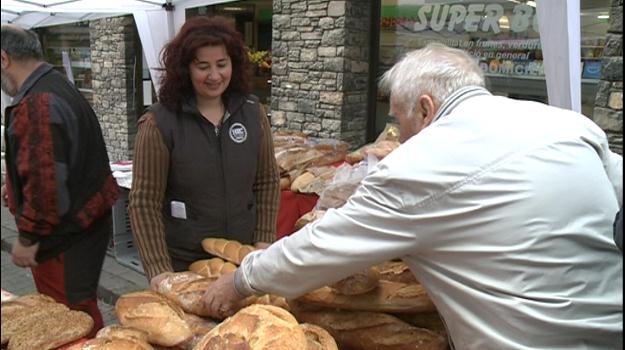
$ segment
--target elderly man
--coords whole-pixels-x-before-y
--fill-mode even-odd
[[[204,296],[205,307],[216,317],[228,315],[234,302],[249,294],[270,293],[293,297],[338,280],[374,264],[393,258],[402,258],[429,293],[443,319],[456,349],[614,349],[622,347],[622,258],[612,239],[612,223],[622,201],[622,158],[609,150],[605,133],[583,115],[537,103],[494,96],[485,89],[482,71],[466,52],[436,44],[409,53],[383,76],[382,86],[390,90],[392,115],[399,121],[403,145],[378,164],[345,205],[268,248],[247,256],[238,270],[219,279]]]
[[[88,312],[95,321],[92,337],[103,324],[96,297],[98,281],[112,230],[111,209],[118,195],[118,188],[109,166],[109,161],[98,120],[90,105],[75,87],[49,64],[42,61],[42,49],[36,33],[11,25],[2,25],[1,35],[2,90],[14,99],[6,109],[5,121],[7,179],[2,188],[2,200],[14,216],[19,235],[12,247],[12,261],[18,266],[31,268],[37,290],[74,309]]]

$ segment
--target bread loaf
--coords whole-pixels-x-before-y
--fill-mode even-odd
[[[374,267],[379,271],[380,279],[383,280],[404,283],[418,283],[417,279],[407,265],[402,261],[387,261]]]
[[[183,350],[190,350],[194,349],[202,338],[204,336],[214,328],[217,326],[217,322],[210,319],[204,318],[191,314],[185,314],[184,317],[185,321],[190,328],[193,336],[182,343],[178,344],[176,348]]]
[[[298,298],[297,301],[303,303],[347,310],[400,313],[431,312],[436,310],[428,295],[421,285],[417,284],[406,284],[380,280],[377,288],[367,293],[363,294],[347,296],[338,293],[330,287],[323,287],[313,291]]]
[[[192,336],[192,332],[184,319],[184,312],[180,307],[165,297],[153,291],[140,291],[122,295],[117,301],[115,307],[115,311],[118,319],[123,326],[132,327],[147,332],[149,343],[165,346],[173,346],[179,344],[188,339]]]
[[[299,230],[309,223],[319,220],[325,214],[325,210],[312,210],[301,217],[295,222],[294,227],[295,231]]]
[[[307,349],[307,340],[302,329],[293,315],[283,309],[268,305],[252,305],[241,310],[220,324],[203,337],[194,350],[248,349],[253,350],[268,350]]]
[[[416,327],[423,328],[430,330],[446,338],[447,338],[447,333],[445,325],[441,317],[438,312],[430,312],[426,313],[413,313],[395,314],[395,316],[412,325]]]
[[[334,311],[295,311],[298,321],[317,325],[327,330],[334,338],[342,350],[442,350],[447,349],[447,343],[444,338],[428,330],[415,327],[408,324],[393,316],[381,313]]]
[[[316,179],[315,175],[309,172],[305,172],[299,176],[292,182],[290,187],[291,191],[296,192],[303,192],[302,189],[307,186],[313,181]]]
[[[119,339],[124,339],[148,343],[148,334],[141,330],[134,328],[117,325],[109,325],[99,330],[96,335],[96,338]]]
[[[3,302],[2,308],[7,308],[2,315],[0,335],[2,339],[2,345],[7,344],[13,336],[14,336],[22,330],[27,330],[30,325],[37,323],[39,319],[45,316],[46,314],[55,312],[59,310],[65,311],[69,311],[66,305],[54,302],[44,302],[38,305],[26,306],[22,304],[15,304],[16,300],[8,302],[6,302],[11,304],[5,306]]]
[[[241,262],[246,255],[255,250],[254,246],[244,245],[239,242],[232,240],[228,240],[221,238],[207,238],[202,241],[202,248],[210,254],[231,262],[239,266]]]
[[[280,183],[279,181],[280,186],[280,190],[288,190],[290,189],[291,183],[290,177],[286,176],[284,176],[280,178]]]
[[[36,318],[30,318],[31,322],[26,324],[10,337],[7,350],[46,350],[55,349],[61,346],[75,341],[88,335],[93,327],[93,320],[86,312],[64,309],[56,309],[58,310],[45,313]]]
[[[203,304],[202,297],[216,277],[209,278],[190,271],[183,272],[167,273],[165,277],[161,279],[156,287],[156,291],[174,302],[178,305],[186,312],[202,316],[208,316]]]
[[[250,296],[240,301],[237,305],[237,309],[241,309],[254,304],[270,305],[282,308],[288,311],[290,310],[289,304],[284,297],[268,294],[260,296]]]
[[[134,340],[119,338],[95,338],[87,341],[83,343],[72,346],[66,350],[155,350],[149,343]]]
[[[213,258],[207,259],[199,260],[193,263],[189,266],[189,270],[205,277],[214,278],[219,277],[222,275],[236,270],[237,266],[220,258]]]
[[[316,325],[307,323],[304,323],[299,325],[304,332],[307,340],[307,346],[306,350],[338,350],[338,347],[334,338],[324,329]]]
[[[330,287],[340,294],[347,295],[354,295],[363,294],[371,291],[378,286],[379,278],[379,272],[373,268],[369,268],[365,270],[352,275],[333,284]]]
[[[54,299],[46,295],[37,293],[31,293],[6,302],[2,302],[0,319],[2,320],[1,339],[1,344],[3,345],[8,344],[9,336],[14,330],[9,328],[10,324],[15,321],[15,315],[26,309],[36,306],[48,303],[56,303]],[[24,314],[25,315],[29,314],[27,310]]]

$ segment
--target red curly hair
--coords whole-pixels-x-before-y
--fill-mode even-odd
[[[241,35],[230,23],[226,18],[217,16],[210,17],[202,16],[197,16],[186,21],[176,36],[164,47],[162,57],[163,75],[159,92],[159,101],[169,109],[173,111],[180,111],[183,103],[195,94],[190,77],[189,65],[196,57],[197,50],[203,47],[224,45],[231,60],[233,69],[230,83],[224,93],[225,100],[232,93],[247,94],[251,92],[251,67],[246,48]]]

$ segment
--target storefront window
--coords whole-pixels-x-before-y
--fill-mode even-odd
[[[220,15],[231,19],[237,30],[241,33],[250,53],[250,58],[254,66],[253,87],[253,93],[258,96],[261,102],[266,105],[266,109],[269,110],[271,86],[271,48],[272,22],[272,0],[253,0],[249,1],[238,1],[210,6],[204,6],[186,10],[186,18],[199,15]]]
[[[379,59],[379,75],[383,74],[406,52],[423,47],[430,42],[439,42],[449,46],[467,50],[479,63],[486,75],[488,88],[495,94],[518,98],[547,102],[547,94],[536,12],[535,1],[507,0],[474,2],[456,1],[431,1],[415,0],[381,0],[381,11]],[[600,72],[602,51],[608,26],[609,0],[581,0],[581,5],[582,87],[582,112],[591,117]],[[378,95],[377,102],[376,133],[381,131],[387,121],[388,107],[388,96]]]
[[[39,28],[36,29],[41,41],[44,54],[44,59],[69,78],[91,103],[93,96],[92,84],[91,55],[89,29],[88,21],[69,24]]]

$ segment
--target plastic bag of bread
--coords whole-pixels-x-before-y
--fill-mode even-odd
[[[320,195],[323,191],[333,179],[337,170],[338,169],[332,166],[324,166],[320,167],[308,167],[305,172],[297,177],[291,184],[290,191],[304,193],[313,193]]]
[[[330,208],[338,208],[345,204],[347,200],[355,191],[360,184],[362,180],[367,174],[372,164],[362,162],[355,165],[344,164],[337,168],[336,172],[333,179],[322,192],[316,206],[316,209],[321,210],[326,210]]]
[[[313,210],[305,214],[296,221],[294,225],[294,230],[297,231],[299,230],[309,223],[313,222],[320,219],[325,214],[325,210]]]
[[[178,305],[186,312],[201,316],[208,316],[202,302],[202,298],[205,292],[217,277],[206,277],[191,271],[184,271],[182,272],[172,272],[164,274],[165,276],[158,283],[156,287],[156,291],[174,302]]]

